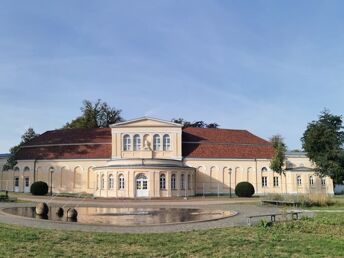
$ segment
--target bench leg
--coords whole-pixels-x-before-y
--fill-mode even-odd
[[[251,226],[251,218],[247,218],[247,222],[248,226]]]
[[[275,215],[271,215],[271,222],[275,222],[276,220],[276,216]]]

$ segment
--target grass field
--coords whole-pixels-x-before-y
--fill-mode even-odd
[[[344,214],[337,213],[325,214],[320,212],[316,218],[292,222],[277,224],[271,227],[265,228],[261,226],[249,227],[239,227],[201,231],[159,234],[123,234],[74,232],[50,230],[45,230],[0,224],[0,257],[27,257],[31,256],[50,257],[67,256],[72,257],[103,257],[116,256],[159,257],[163,256],[176,257],[192,256],[197,257],[218,257],[223,256],[248,257],[302,257],[306,256],[321,257],[337,257],[344,256]]]

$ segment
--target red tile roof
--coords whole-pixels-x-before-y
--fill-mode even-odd
[[[30,145],[28,146],[36,145],[59,144],[63,144],[86,143],[111,143],[111,128],[97,128],[95,129],[64,129],[48,131],[44,133],[38,137],[32,140],[28,143],[23,146]]]
[[[98,158],[111,159],[111,128],[103,128],[101,129],[69,129],[48,131],[23,146],[16,156],[18,160],[36,159],[94,159]],[[187,128],[183,130],[183,141],[182,145],[183,157],[190,158],[240,158],[244,159],[253,158],[271,158],[273,154],[273,149],[269,142],[254,135],[247,131],[243,130],[214,129],[202,128]]]
[[[112,150],[111,145],[112,138],[111,136],[111,128],[100,128],[96,129],[68,129],[48,131],[24,145],[16,155],[17,160],[40,159],[90,159],[101,158],[110,159]]]
[[[183,143],[182,145],[183,157],[190,158],[237,158],[241,159],[262,158],[272,158],[274,151],[270,143],[264,139],[260,138],[245,130],[232,130],[226,129],[204,128],[187,128],[183,130]]]

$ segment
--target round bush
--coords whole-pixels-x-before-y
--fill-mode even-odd
[[[41,181],[37,181],[32,184],[30,188],[30,193],[31,191],[32,195],[46,195],[48,192],[48,187],[47,183]]]
[[[240,182],[235,188],[235,194],[239,197],[252,197],[252,196],[255,192],[254,188],[252,184],[248,182]]]

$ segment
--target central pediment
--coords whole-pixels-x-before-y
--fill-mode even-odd
[[[148,117],[142,117],[140,118],[134,119],[123,122],[118,123],[110,125],[111,128],[128,127],[173,127],[180,128],[183,126],[180,124],[175,123],[168,121],[159,119]]]

